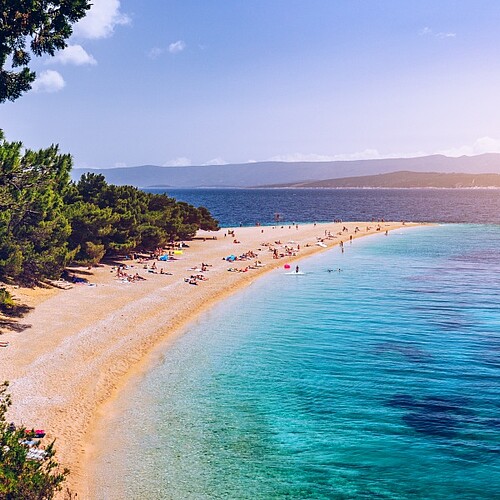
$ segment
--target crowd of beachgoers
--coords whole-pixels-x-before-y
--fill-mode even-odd
[[[149,253],[135,253],[125,256],[124,261],[111,267],[111,273],[115,273],[115,278],[122,283],[133,283],[148,280],[144,274],[158,274],[172,277],[172,264],[183,259],[184,252],[189,250],[189,245],[183,242],[179,243],[162,248],[160,247]],[[244,252],[235,252],[222,257],[223,260],[234,265],[227,268],[227,272],[244,273],[266,266],[260,258],[264,252],[271,256],[273,260],[299,257],[301,249],[300,243],[293,240],[284,241],[278,240],[262,241],[258,248],[248,250]],[[352,241],[354,236],[362,231],[357,225],[351,230],[344,224],[334,235],[331,230],[325,229],[323,234],[316,236],[315,242],[306,242],[302,248],[308,248],[315,244],[322,247],[327,248],[326,241],[335,241],[344,251],[344,241]],[[206,275],[213,264],[202,263],[186,270],[191,273],[183,278],[184,282],[191,285],[196,285],[209,279]],[[224,238],[231,238],[234,245],[241,245],[241,241],[237,238],[235,229],[227,229],[224,233]],[[376,231],[381,231],[384,220],[380,219],[375,226]],[[299,230],[299,224],[288,225],[289,230]],[[367,224],[365,231],[370,232],[375,228]],[[272,226],[267,229],[275,230],[278,226]],[[342,224],[342,220],[336,220],[335,223]],[[236,266],[240,263],[244,263],[243,266]],[[260,232],[264,235],[264,227]],[[281,230],[286,226],[279,226]],[[215,236],[209,239],[218,239]],[[202,239],[206,241],[206,236]]]
[[[16,403],[12,419],[47,430],[49,440],[57,436],[59,453],[63,463],[80,471],[82,454],[74,451],[85,449],[86,433],[82,431],[91,428],[97,407],[113,395],[125,374],[133,373],[139,360],[145,359],[149,353],[213,303],[251,282],[257,276],[273,269],[281,269],[288,274],[297,271],[296,260],[336,246],[339,251],[357,237],[402,227],[402,223],[331,223],[252,227],[220,230],[216,233],[200,232],[194,240],[149,252],[131,254],[91,269],[84,267],[71,267],[57,288],[74,288],[68,292],[52,289],[12,289],[18,299],[34,307],[22,321],[30,327],[24,334],[13,330],[3,333],[0,347],[5,346],[0,357],[0,370],[11,382]],[[29,398],[34,385],[41,396],[34,402]],[[72,349],[65,348],[71,342]]]

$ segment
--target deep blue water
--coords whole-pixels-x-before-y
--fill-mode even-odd
[[[124,498],[173,499],[235,498],[250,499],[487,499],[498,498],[500,487],[500,226],[491,225],[448,225],[409,229],[357,240],[341,254],[338,248],[301,262],[305,276],[286,275],[277,270],[208,312],[180,338],[123,403],[125,410],[115,418],[114,427],[128,430],[126,445],[117,450],[110,439],[111,454],[103,459],[105,477],[100,482],[98,498],[117,498],[106,488],[111,476],[124,487]]]
[[[279,213],[285,222],[324,222],[340,219],[347,221],[363,221],[383,218],[394,221],[445,222],[493,223],[500,224],[500,189],[193,189],[172,189],[167,192],[170,196],[197,206],[206,206],[223,227],[242,225],[253,225],[258,221],[263,224],[271,224],[274,220],[274,214]],[[163,190],[148,190],[152,192],[163,192]]]

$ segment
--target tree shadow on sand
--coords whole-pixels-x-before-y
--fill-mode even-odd
[[[6,331],[10,331],[20,333],[31,327],[33,325],[29,324],[20,323],[15,320],[1,319],[0,317],[0,335]]]
[[[4,305],[0,305],[0,334],[8,331],[20,333],[31,327],[31,324],[21,323],[18,320],[34,308],[21,304],[13,304],[8,306]]]

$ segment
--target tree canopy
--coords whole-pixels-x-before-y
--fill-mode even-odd
[[[55,453],[53,442],[44,449],[43,457],[38,460],[30,459],[29,454],[30,447],[25,442],[30,433],[23,427],[17,427],[9,424],[6,420],[6,413],[11,404],[11,398],[8,392],[8,382],[3,382],[0,386],[0,499],[11,500],[32,500],[52,499],[57,491],[61,491],[63,483],[70,472],[66,469],[61,469],[54,457]]]
[[[192,238],[198,229],[218,230],[218,224],[204,207],[195,207],[162,194],[147,193],[132,186],[119,186],[108,184],[103,175],[84,174],[77,183],[70,182],[71,156],[59,153],[58,147],[54,145],[38,151],[24,150],[21,142],[6,142],[0,130],[0,281],[10,281],[30,285],[47,278],[57,278],[68,263],[74,261],[94,265],[105,256],[140,250],[147,251],[176,240]]]
[[[56,51],[67,46],[66,41],[72,33],[72,24],[84,17],[91,4],[90,0],[0,0],[0,103],[10,100],[14,101],[31,88],[37,74],[29,68],[32,53],[37,57],[45,54],[54,55]]]

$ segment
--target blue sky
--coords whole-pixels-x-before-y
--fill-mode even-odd
[[[500,151],[500,2],[496,0],[438,0],[95,0],[91,14],[76,27],[68,50],[34,62],[38,77],[34,90],[15,102],[0,105],[0,125],[9,140],[22,140],[27,147],[36,148],[57,142],[63,151],[73,154],[76,167],[106,167],[147,164],[174,165],[247,162],[265,160],[317,160],[406,156],[442,152],[453,155]]]

